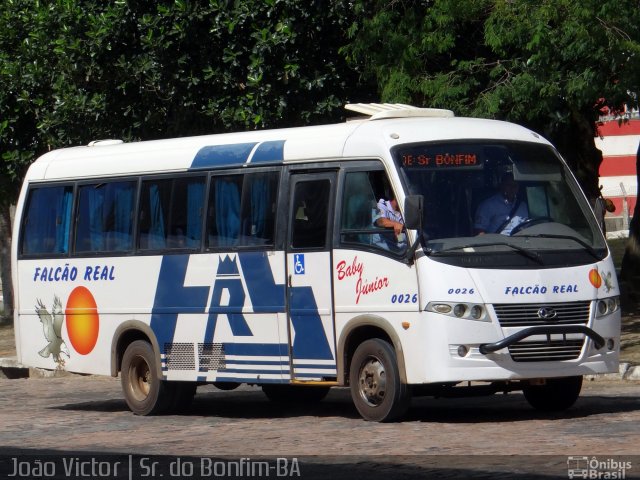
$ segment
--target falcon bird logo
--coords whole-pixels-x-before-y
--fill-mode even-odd
[[[611,272],[607,272],[607,273],[603,278],[605,285],[605,286],[607,293],[611,291],[613,288],[613,283],[612,276]]]
[[[48,312],[46,307],[41,300],[37,299],[36,311],[42,324],[45,338],[49,343],[42,350],[38,352],[40,356],[47,358],[51,355],[60,369],[65,366],[65,359],[60,355],[64,354],[69,358],[69,351],[61,335],[62,327],[64,316],[60,299],[55,295],[51,313]]]

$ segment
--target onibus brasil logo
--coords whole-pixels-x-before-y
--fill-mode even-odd
[[[585,456],[569,456],[567,461],[568,477],[570,479],[578,478],[587,479],[627,479],[627,470],[631,470],[632,466],[631,461],[623,461],[618,459],[608,458],[604,460],[599,459],[595,456],[591,457]]]

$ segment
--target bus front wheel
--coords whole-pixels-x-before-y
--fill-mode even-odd
[[[126,349],[122,359],[121,372],[121,383],[127,405],[134,414],[141,415],[150,415],[162,413],[170,407],[173,397],[169,392],[170,386],[159,378],[155,364],[155,355],[152,347],[147,341],[138,340],[131,343]]]
[[[555,378],[547,379],[544,385],[528,385],[523,387],[523,394],[530,405],[534,408],[541,411],[552,412],[562,411],[571,407],[578,399],[581,390],[583,379],[582,375],[573,377]]]
[[[371,339],[365,341],[358,346],[351,360],[349,379],[352,399],[358,411],[363,418],[368,421],[387,422],[397,420],[405,414],[409,406],[411,397],[409,388],[401,382],[395,351],[389,343],[381,339]]]

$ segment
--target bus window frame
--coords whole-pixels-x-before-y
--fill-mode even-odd
[[[281,212],[281,196],[283,188],[283,167],[280,165],[270,166],[247,166],[210,170],[207,171],[207,178],[205,192],[205,208],[204,212],[201,249],[200,251],[204,253],[217,253],[245,251],[277,251],[279,245],[279,217],[283,216]],[[275,171],[277,180],[277,191],[274,198],[276,209],[273,221],[274,234],[273,243],[269,245],[235,245],[223,247],[216,246],[211,248],[208,243],[208,230],[210,218],[210,208],[209,201],[213,179],[222,176],[239,175],[243,175],[243,188],[244,186],[244,176],[248,174],[266,173]]]
[[[404,251],[396,252],[377,245],[344,241],[342,239],[342,225],[343,207],[345,196],[346,175],[350,173],[379,171],[383,173],[389,187],[397,198],[399,192],[393,189],[393,184],[390,179],[389,173],[380,159],[372,159],[370,160],[361,160],[350,162],[343,162],[338,176],[335,202],[336,210],[334,217],[333,236],[333,249],[339,249],[361,251],[365,251],[400,261],[407,261],[406,257],[408,246]],[[372,235],[376,233],[380,234],[389,233],[389,229],[379,228],[378,231],[372,229]],[[405,236],[408,229],[405,226]]]
[[[71,227],[72,239],[70,251],[70,258],[120,257],[142,255],[137,251],[138,231],[139,199],[143,175],[128,175],[126,176],[100,177],[76,181],[74,193],[74,213]],[[86,251],[78,252],[76,249],[78,226],[80,194],[80,189],[85,186],[111,183],[128,182],[129,180],[135,184],[135,189],[133,202],[134,214],[132,221],[132,248],[125,250],[110,251],[106,250],[94,251]]]
[[[47,182],[45,181],[31,182],[28,187],[25,197],[20,221],[17,250],[17,260],[46,259],[52,259],[69,258],[73,250],[74,244],[75,207],[77,195],[77,181],[66,181],[62,180],[60,181]],[[68,247],[66,252],[60,253],[38,253],[28,254],[23,253],[23,249],[25,238],[26,222],[29,217],[28,212],[33,191],[44,188],[55,188],[58,187],[71,187],[72,191],[72,197],[71,216],[69,224],[68,241]]]
[[[195,171],[191,172],[187,172],[159,173],[147,175],[140,175],[136,203],[135,234],[134,255],[139,256],[196,253],[202,253],[205,239],[205,231],[207,212],[207,198],[209,187],[209,176],[206,171]],[[146,249],[139,248],[140,220],[140,212],[143,190],[143,184],[145,181],[164,180],[176,180],[185,178],[202,178],[204,182],[203,185],[203,201],[202,203],[203,213],[201,221],[200,245],[197,247]]]

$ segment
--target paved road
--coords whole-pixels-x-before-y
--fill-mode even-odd
[[[27,470],[39,456],[58,453],[68,456],[83,454],[111,454],[110,461],[133,453],[138,464],[132,478],[171,476],[170,463],[176,457],[189,458],[196,470],[192,478],[214,478],[210,475],[197,476],[200,456],[236,460],[245,459],[245,469],[256,458],[299,460],[300,478],[429,478],[431,474],[445,478],[567,478],[568,456],[585,456],[606,463],[599,466],[601,471],[619,465],[610,461],[630,461],[633,467],[625,471],[625,478],[640,478],[640,382],[587,381],[576,407],[563,414],[543,414],[530,409],[522,396],[516,393],[483,398],[444,400],[425,398],[414,399],[407,419],[403,423],[379,424],[362,421],[351,403],[348,391],[335,388],[322,403],[292,408],[271,404],[257,387],[244,387],[232,392],[222,392],[211,386],[200,387],[192,408],[186,414],[157,417],[137,417],[130,413],[123,401],[118,378],[71,376],[0,381],[0,454],[0,478],[12,471],[11,458],[24,458]],[[153,455],[159,459],[159,471],[140,470],[139,461]],[[62,476],[54,478],[81,478]]]

